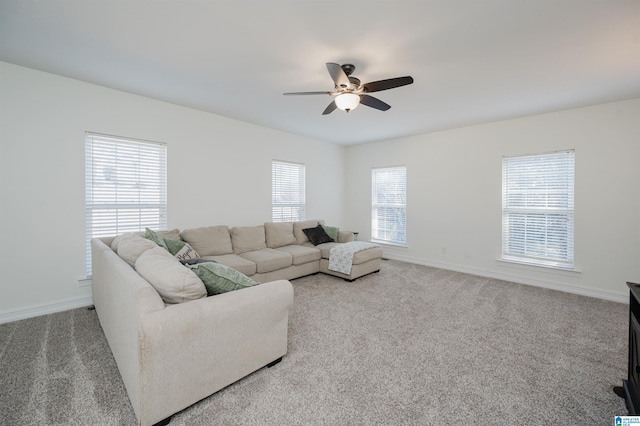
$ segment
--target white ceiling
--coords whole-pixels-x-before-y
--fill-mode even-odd
[[[289,0],[199,0],[118,0],[0,0],[0,60],[9,62],[281,130],[339,144],[356,144],[613,101],[640,97],[640,0]],[[373,94],[393,107],[385,113],[362,105],[348,114],[338,109],[328,116],[320,115],[332,99],[328,96],[283,96],[282,92],[334,90],[325,62],[352,63],[357,66],[353,75],[366,82],[411,74],[415,84]]]

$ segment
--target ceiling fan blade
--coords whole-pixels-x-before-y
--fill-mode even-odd
[[[327,68],[336,86],[336,87],[345,88],[349,87],[351,83],[348,77],[340,65],[335,63],[326,63]]]
[[[378,110],[385,111],[391,108],[391,106],[380,100],[374,97],[364,94],[360,95],[360,103]]]
[[[375,92],[394,88],[399,87],[410,84],[414,82],[413,78],[409,76],[401,77],[383,80],[367,83],[362,86],[365,92]]]
[[[322,115],[326,115],[329,114],[334,111],[337,107],[337,106],[335,103],[335,101],[332,101],[327,107],[322,114]]]
[[[282,94],[286,96],[289,95],[331,95],[332,93],[333,92],[323,91],[318,91],[314,92],[294,92],[284,93]]]

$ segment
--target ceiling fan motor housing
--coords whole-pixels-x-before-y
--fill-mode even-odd
[[[329,114],[333,111],[338,108],[347,112],[355,108],[360,104],[382,111],[386,111],[392,107],[381,100],[367,94],[369,93],[381,91],[403,86],[414,83],[412,76],[400,77],[382,80],[362,84],[359,78],[349,76],[354,72],[355,68],[353,64],[341,64],[329,62],[325,65],[335,84],[335,92],[320,91],[312,92],[302,92],[284,93],[284,95],[326,95],[335,96],[335,98],[327,107],[324,111],[323,116]]]
[[[355,69],[355,65],[351,64],[342,64],[341,67],[347,76],[350,76],[353,72]]]

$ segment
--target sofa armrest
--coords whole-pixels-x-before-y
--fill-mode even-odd
[[[338,234],[338,242],[340,243],[344,243],[354,241],[354,236],[353,232],[349,231],[339,231]]]
[[[154,423],[223,388],[286,354],[287,350],[288,314],[293,302],[293,287],[289,281],[279,280],[244,289],[170,306],[161,311],[152,312],[141,319],[140,340],[140,361],[142,388],[144,392],[140,417],[142,423]]]

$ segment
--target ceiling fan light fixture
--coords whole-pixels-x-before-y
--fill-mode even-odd
[[[335,103],[338,108],[344,111],[348,112],[354,109],[358,106],[360,102],[360,98],[358,95],[351,93],[343,93],[335,98]]]

